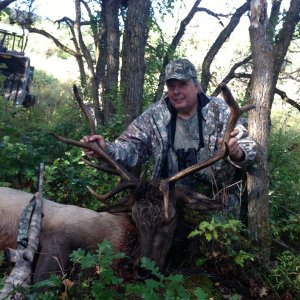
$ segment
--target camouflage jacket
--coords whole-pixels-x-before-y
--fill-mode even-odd
[[[170,125],[172,114],[176,113],[169,103],[168,97],[164,97],[159,101],[155,103],[133,121],[123,133],[118,137],[114,143],[107,141],[107,152],[116,160],[126,167],[135,167],[144,164],[152,156],[154,160],[152,175],[154,179],[162,176],[167,154],[170,144],[168,136],[168,128]],[[198,95],[199,106],[201,106],[204,147],[200,149],[200,156],[202,161],[210,157],[217,151],[218,145],[218,139],[223,136],[230,111],[225,101],[221,98],[207,97],[203,92]],[[223,186],[231,182],[235,172],[236,167],[240,168],[245,167],[254,161],[256,154],[256,143],[249,137],[248,132],[244,126],[238,123],[237,128],[241,131],[237,137],[239,145],[245,153],[245,160],[241,162],[233,162],[228,159],[220,161],[211,167],[199,172],[202,181],[219,183]]]

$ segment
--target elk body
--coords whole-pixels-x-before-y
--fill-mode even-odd
[[[125,252],[127,255],[135,243],[136,230],[132,223],[131,218],[125,214],[113,214],[105,212],[98,213],[92,210],[72,205],[64,205],[45,199],[43,206],[43,215],[42,230],[40,236],[40,244],[39,255],[35,269],[34,281],[42,280],[48,277],[52,273],[64,273],[68,263],[69,255],[73,250],[80,248],[87,250],[92,250],[105,239],[109,240],[112,244],[115,250]],[[28,193],[8,188],[0,187],[0,250],[4,250],[8,248],[16,248],[19,218],[23,210],[31,199],[33,195]]]

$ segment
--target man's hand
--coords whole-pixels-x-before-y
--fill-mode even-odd
[[[104,151],[105,151],[106,145],[106,143],[103,137],[104,136],[98,135],[94,135],[90,136],[85,136],[79,141],[82,142],[89,143],[94,142],[98,142]],[[82,150],[86,153],[85,154],[94,158],[99,158],[99,155],[93,151],[87,150],[88,149],[84,149]]]
[[[239,133],[239,131],[240,130],[236,129],[235,130],[231,132],[230,137],[229,144],[228,142],[229,152],[229,156],[231,160],[236,162],[243,161],[245,158],[245,154],[244,152],[239,145],[237,141],[236,137]],[[223,139],[219,139],[221,140],[218,142],[222,143]]]

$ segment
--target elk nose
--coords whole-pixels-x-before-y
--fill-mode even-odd
[[[135,278],[138,280],[144,280],[150,277],[151,273],[152,272],[140,266],[135,266],[134,269]]]

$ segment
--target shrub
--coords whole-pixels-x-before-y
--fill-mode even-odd
[[[289,292],[291,294],[296,298],[293,299],[299,299],[300,295],[300,256],[292,253],[289,251],[285,251],[278,256],[275,265],[271,269],[268,277],[275,290],[279,293]]]

